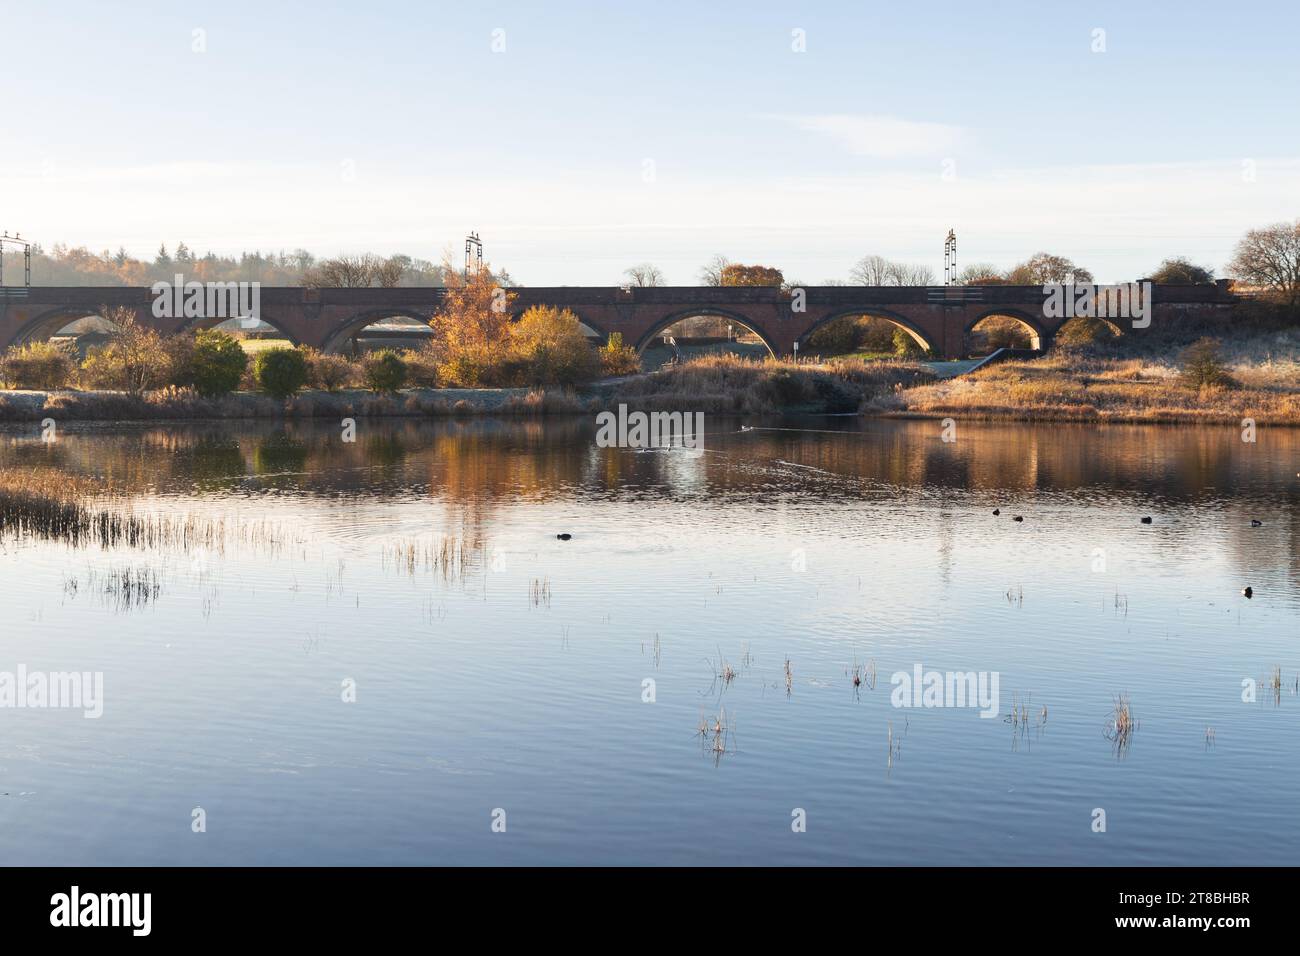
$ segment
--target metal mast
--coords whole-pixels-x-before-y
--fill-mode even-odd
[[[0,287],[4,286],[3,275],[3,260],[4,248],[6,244],[23,246],[24,254],[24,287],[30,287],[31,281],[31,245],[29,241],[21,238],[18,234],[11,236],[6,230],[0,238]]]
[[[483,247],[479,235],[475,232],[470,232],[465,239],[465,270],[466,276],[470,275],[472,269],[476,271],[481,271],[483,264]]]

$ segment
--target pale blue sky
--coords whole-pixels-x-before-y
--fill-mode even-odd
[[[63,3],[4,5],[0,53],[7,79],[0,172],[0,226],[39,239],[152,253],[160,240],[222,251],[302,246],[323,254],[369,250],[435,258],[472,228],[481,231],[490,260],[527,284],[616,283],[626,265],[657,262],[673,283],[690,283],[711,253],[776,265],[804,283],[846,277],[854,261],[871,252],[941,268],[943,235],[956,227],[962,261],[1007,265],[1042,248],[1071,256],[1105,280],[1133,279],[1172,253],[1220,267],[1246,227],[1300,216],[1300,60],[1294,48],[1300,17],[1295,3],[790,3],[464,3]],[[795,29],[806,31],[806,53],[792,50]],[[1093,52],[1095,28],[1105,30],[1105,52]],[[194,52],[194,30],[205,31],[206,52]],[[497,29],[504,31],[504,52],[491,50]]]

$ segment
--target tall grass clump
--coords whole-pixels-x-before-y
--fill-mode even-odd
[[[1133,714],[1127,693],[1114,696],[1112,711],[1102,733],[1114,746],[1117,754],[1122,755],[1126,752],[1139,725]]]
[[[194,514],[134,513],[131,499],[114,485],[52,468],[0,468],[0,536],[33,537],[61,542],[71,546],[128,547],[146,550],[169,550],[187,553],[197,549],[222,554],[229,544],[260,547],[276,553],[287,540],[279,526],[264,520],[244,521]]]

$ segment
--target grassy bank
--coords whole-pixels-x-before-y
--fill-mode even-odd
[[[962,376],[879,397],[864,410],[869,414],[909,417],[949,417],[988,420],[1239,424],[1244,417],[1269,425],[1300,425],[1300,362],[1293,358],[1238,361],[1227,366],[1233,384],[1193,385],[1184,380],[1184,370],[1174,362],[1145,359],[1108,358],[1059,353],[1035,360],[1002,363]]]
[[[778,361],[751,361],[732,355],[721,354],[701,358],[653,375],[632,378],[598,392],[606,407],[626,403],[632,409],[758,414],[809,412],[814,413],[853,413],[886,396],[935,380],[933,372],[918,364],[896,361],[869,363],[851,360],[832,361],[817,365]]]
[[[847,361],[818,366],[769,361],[752,361],[733,355],[712,355],[657,374],[634,376],[578,390],[563,387],[406,389],[390,396],[360,389],[302,391],[283,401],[258,392],[238,392],[215,398],[202,397],[192,389],[171,387],[137,394],[118,391],[12,391],[0,393],[0,421],[121,421],[400,416],[413,416],[590,414],[625,403],[632,408],[758,414],[789,412],[853,413],[881,395],[934,378],[924,367],[895,362],[871,364]]]
[[[49,417],[57,421],[128,421],[361,417],[384,416],[444,417],[467,415],[543,415],[585,411],[590,402],[563,388],[527,389],[407,389],[390,396],[362,390],[307,390],[282,401],[256,392],[238,392],[215,398],[202,397],[190,388],[169,388],[137,394],[115,391],[13,391],[0,394],[0,421],[37,422]]]
[[[1238,331],[1218,338],[1210,375],[1199,369],[1184,343],[1169,343],[1158,349],[1149,342],[1136,354],[1122,346],[1087,350],[1061,348],[1042,358],[997,364],[967,375],[942,380],[925,364],[845,358],[816,364],[750,359],[725,353],[705,356],[654,374],[633,375],[577,389],[558,386],[527,388],[410,388],[389,395],[362,389],[304,390],[283,401],[259,392],[241,391],[219,397],[203,397],[191,388],[170,387],[141,393],[114,391],[12,391],[0,393],[0,421],[83,420],[118,421],[409,416],[590,414],[625,403],[631,409],[759,415],[781,413],[859,413],[890,417],[957,417],[969,420],[1188,423],[1239,423],[1244,417],[1271,425],[1300,425],[1300,328]]]

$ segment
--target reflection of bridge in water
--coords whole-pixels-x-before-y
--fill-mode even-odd
[[[123,486],[165,496],[245,494],[276,488],[292,490],[280,507],[315,507],[355,529],[358,506],[393,495],[418,497],[443,508],[448,524],[486,535],[503,509],[531,508],[544,501],[620,503],[639,508],[696,496],[702,509],[717,501],[762,510],[784,491],[805,487],[820,500],[867,516],[880,499],[904,501],[920,527],[967,522],[972,507],[991,523],[991,509],[1018,499],[1029,512],[1028,531],[1040,520],[1059,521],[1064,501],[1071,497],[1132,516],[1169,511],[1182,519],[1161,525],[1156,545],[1173,562],[1204,549],[1206,522],[1230,517],[1217,540],[1248,581],[1266,566],[1300,587],[1300,492],[1294,486],[1300,429],[1273,428],[1264,443],[1245,444],[1234,426],[1091,425],[1051,423],[965,424],[959,442],[940,442],[938,422],[844,418],[819,421],[804,431],[785,420],[710,417],[707,455],[645,454],[594,445],[596,426],[590,415],[521,420],[471,418],[457,421],[373,419],[352,443],[339,442],[337,423],[312,418],[299,422],[169,423],[119,433],[105,429],[66,432],[52,445],[33,435],[8,447],[11,466],[57,468],[74,477],[112,476]],[[911,522],[885,529],[845,524],[886,541],[916,533]],[[1255,516],[1266,520],[1262,529],[1249,524]]]
[[[1067,318],[1046,316],[1041,286],[874,287],[864,286],[807,287],[797,290],[757,287],[514,287],[514,314],[536,304],[569,308],[600,340],[619,332],[625,342],[642,350],[659,339],[663,330],[685,319],[711,315],[750,331],[776,356],[806,349],[807,337],[829,322],[848,316],[872,316],[893,323],[942,358],[958,358],[967,353],[970,333],[976,325],[995,315],[1011,319],[1023,326],[1035,348],[1046,348]],[[261,287],[259,317],[291,341],[329,352],[348,351],[365,331],[384,319],[402,318],[427,323],[446,292],[440,288],[341,288]],[[172,334],[217,325],[231,317],[154,317],[154,295],[148,287],[34,287],[0,289],[0,347],[48,339],[73,321],[124,306],[160,333]],[[1236,300],[1225,282],[1213,285],[1185,286],[1153,286],[1153,326],[1195,314],[1228,309]],[[1123,321],[1118,330],[1126,334],[1141,334]]]

